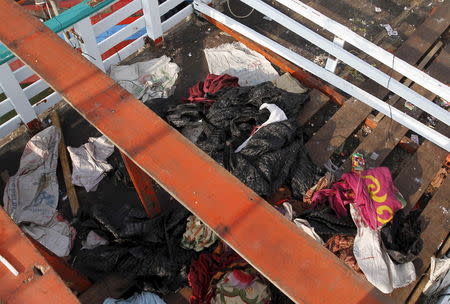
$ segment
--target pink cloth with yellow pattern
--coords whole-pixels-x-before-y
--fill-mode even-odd
[[[328,202],[338,216],[344,216],[348,214],[345,205],[352,203],[359,211],[365,223],[372,229],[376,229],[388,222],[393,218],[395,212],[403,207],[401,203],[397,198],[398,191],[394,185],[392,179],[389,169],[385,167],[377,167],[379,168],[369,169],[364,171],[359,174],[352,172],[343,174],[340,181],[333,184],[330,189],[324,189],[315,193],[312,200],[313,204]]]

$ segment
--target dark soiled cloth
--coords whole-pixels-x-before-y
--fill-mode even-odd
[[[355,257],[353,253],[353,246],[355,237],[348,235],[334,235],[326,242],[325,247],[333,253],[348,266],[358,273],[362,274],[362,272],[358,265]]]
[[[308,220],[309,224],[313,227],[315,231],[325,242],[331,237],[335,235],[348,235],[355,236],[357,232],[357,229],[353,221],[349,215],[341,217],[337,216],[334,211],[331,207],[322,205],[315,208],[306,210],[299,214],[297,217]]]
[[[133,208],[126,204],[121,208],[111,208],[98,204],[92,212],[92,216],[109,236],[110,245],[101,246],[91,249],[81,249],[73,261],[74,267],[94,281],[100,280],[108,274],[113,272],[128,276],[134,277],[143,290],[165,294],[174,292],[187,284],[187,271],[192,259],[197,256],[193,250],[185,250],[179,245],[185,230],[186,219],[190,214],[184,207],[177,205],[172,209],[150,220],[142,209]]]
[[[422,249],[423,245],[423,241],[420,237],[422,230],[423,223],[420,219],[420,210],[413,210],[407,214],[402,210],[400,210],[395,213],[393,220],[386,224],[381,230],[381,239],[389,255],[396,263],[401,264],[412,261],[416,258]]]
[[[209,96],[215,94],[220,90],[227,87],[239,87],[238,78],[231,76],[227,74],[220,75],[208,74],[203,82],[201,81],[192,87],[188,89],[189,97],[183,101],[194,102],[201,102],[209,104],[213,103],[215,100],[209,98]]]
[[[203,104],[195,103],[182,104],[169,110],[166,119],[185,136],[259,195],[266,197],[273,195],[280,186],[285,185],[290,187],[294,198],[299,198],[312,186],[319,177],[319,169],[310,160],[304,148],[302,132],[296,121],[298,113],[303,103],[308,99],[308,95],[289,93],[276,87],[268,82],[252,87],[224,88],[211,97],[216,101],[209,107]],[[239,152],[234,152],[249,136],[256,126],[260,125],[268,119],[269,113],[268,109],[259,110],[260,106],[265,103],[277,105],[286,115],[288,120],[272,123],[261,128],[252,136],[246,146]]]

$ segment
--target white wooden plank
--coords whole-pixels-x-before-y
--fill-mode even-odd
[[[3,63],[5,64],[0,65],[0,85],[12,104],[17,113],[24,123],[30,122],[37,118],[36,114],[32,108],[27,97],[14,76],[14,75],[10,68],[8,63]]]
[[[7,113],[14,109],[11,103],[8,99],[7,99],[0,102],[0,117],[1,117]]]
[[[0,125],[0,138],[3,138],[8,135],[19,127],[20,127],[21,123],[21,120],[19,116],[17,115],[15,116],[6,122]]]
[[[192,5],[188,5],[180,11],[162,23],[162,26],[163,32],[166,32],[179,23],[185,19],[185,18],[193,13],[193,9]]]
[[[126,58],[131,55],[144,46],[144,36],[146,35],[143,35],[137,39],[105,60],[104,61],[105,68],[107,71],[109,70],[111,65],[117,64],[119,63]]]
[[[40,79],[35,82],[24,89],[23,90],[27,99],[30,99],[49,87],[47,83],[44,80]],[[11,102],[10,98],[9,97],[4,100],[6,101]]]
[[[166,1],[159,5],[159,10],[160,16],[162,16],[175,7],[184,1],[185,0],[166,0]]]
[[[426,112],[449,125],[450,125],[450,113],[410,88],[404,85],[390,76],[339,46],[306,27],[266,3],[259,0],[240,0],[259,11],[293,32],[311,42],[368,77]]]
[[[321,67],[300,55],[274,41],[212,8],[205,4],[194,1],[195,9],[212,18],[261,45],[273,51],[303,69],[317,76],[371,107],[390,117],[394,120],[438,145],[448,151],[450,151],[450,139],[413,118],[395,108],[390,106],[378,98],[334,74]]]
[[[121,42],[132,35],[139,30],[145,27],[145,21],[144,16],[143,16],[133,22],[114,34],[99,43],[99,49],[101,54],[102,54],[117,44]]]
[[[326,62],[325,69],[326,69],[334,74],[339,61],[337,58],[333,57],[334,58],[328,57]],[[338,46],[343,47],[345,43],[345,40],[342,39],[336,36],[335,36],[332,42]]]
[[[41,114],[42,113],[60,101],[62,101],[62,97],[56,92],[54,92],[52,93],[38,102],[34,105],[33,106],[34,109],[37,114]]]
[[[91,23],[90,18],[85,18],[74,25],[76,32],[80,34],[82,38],[82,42],[80,43],[80,47],[82,51],[83,56],[94,64],[101,70],[104,72],[105,70],[99,49],[96,40],[94,29]]]
[[[113,26],[141,9],[142,9],[142,4],[141,0],[134,0],[105,18],[101,20],[97,23],[93,25],[95,34],[97,36],[109,29]]]
[[[331,19],[298,0],[275,0],[277,1],[330,32],[363,51],[370,56],[374,58],[422,86],[423,87],[446,100],[450,100],[450,88],[446,85],[429,76],[424,72],[418,69],[364,38],[360,36],[345,26]]]
[[[145,21],[145,25],[147,34],[151,39],[155,40],[162,37],[163,32],[162,28],[160,15],[159,10],[158,0],[142,0],[142,5]]]
[[[15,77],[19,83],[20,82],[21,82],[33,75],[36,74],[27,66],[22,66],[13,72]]]

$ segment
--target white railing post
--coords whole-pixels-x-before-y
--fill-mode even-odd
[[[96,39],[95,32],[94,34],[94,29],[91,23],[90,18],[85,18],[80,21],[73,26],[75,30],[81,37],[82,41],[80,41],[80,47],[84,56],[93,63],[100,69],[105,73],[105,68],[103,63]]]
[[[329,57],[328,58],[326,62],[325,69],[333,73],[335,73],[339,60],[340,59]],[[346,41],[342,39],[336,36],[335,36],[333,40],[333,43],[342,48],[344,47],[345,42]]]
[[[34,123],[32,122],[37,120],[37,116],[33,108],[21,87],[19,83],[16,79],[8,63],[3,63],[5,64],[0,65],[0,84],[5,94],[10,100],[10,101],[23,123],[29,126]]]
[[[161,20],[160,16],[158,0],[142,0],[142,4],[143,12],[146,24],[146,30],[149,37],[156,43],[160,42],[162,39],[163,33]]]

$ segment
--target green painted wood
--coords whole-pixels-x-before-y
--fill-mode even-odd
[[[65,11],[59,15],[51,19],[44,22],[53,32],[57,33],[64,30],[73,25],[79,21],[92,15],[118,0],[85,0],[80,3]],[[15,57],[6,47],[0,44],[0,64],[6,63],[10,60]]]

